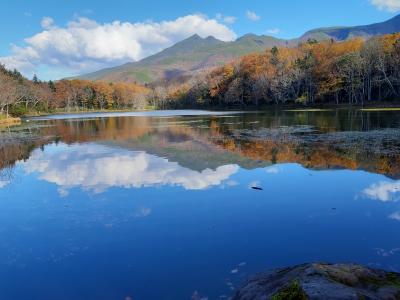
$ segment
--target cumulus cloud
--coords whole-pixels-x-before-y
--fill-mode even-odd
[[[382,10],[386,10],[392,12],[396,12],[400,10],[400,0],[370,0],[371,3],[379,9]]]
[[[246,12],[246,16],[249,20],[254,21],[258,21],[262,18],[253,11],[247,10]]]
[[[31,74],[40,66],[57,67],[70,70],[76,74],[96,70],[100,68],[131,61],[136,61],[160,51],[183,39],[195,34],[206,37],[211,35],[218,39],[225,41],[230,41],[236,39],[236,34],[219,20],[208,18],[200,13],[181,17],[171,21],[155,22],[151,21],[134,23],[117,21],[101,24],[91,19],[83,17],[76,18],[63,27],[57,26],[52,18],[48,17],[43,18],[41,24],[44,30],[24,40],[24,46],[12,45],[11,56],[0,57],[0,62],[4,63],[8,68],[18,68],[27,75]],[[232,21],[229,17],[226,21]]]
[[[400,192],[400,181],[395,181],[397,182],[381,182],[373,184],[369,187],[363,190],[363,194],[372,199],[377,200],[384,202],[394,201],[398,201],[399,199],[398,193]]]
[[[279,34],[281,30],[278,28],[269,28],[271,29],[267,29],[266,31],[268,34],[275,35]]]
[[[142,152],[134,152],[122,149],[117,149],[93,144],[91,145],[77,145],[72,149],[58,148],[54,151],[49,152],[35,151],[26,163],[22,163],[27,173],[37,172],[41,179],[57,185],[61,196],[66,196],[71,188],[78,187],[84,190],[100,193],[112,187],[134,188],[160,186],[164,185],[179,186],[189,190],[199,190],[220,185],[239,170],[238,165],[227,165],[218,167],[214,170],[206,169],[200,172],[183,167],[175,162]]]
[[[217,13],[216,15],[216,19],[219,21],[221,21],[226,24],[232,24],[236,22],[237,18],[233,16],[227,16],[220,13]]]

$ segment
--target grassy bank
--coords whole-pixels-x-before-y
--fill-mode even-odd
[[[21,124],[21,119],[17,117],[18,118],[12,117],[8,117],[2,114],[0,114],[0,127],[5,127],[14,125],[18,125]]]

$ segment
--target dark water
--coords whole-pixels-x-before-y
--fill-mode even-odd
[[[175,116],[169,112],[155,115],[98,117],[83,116],[79,119],[32,120],[21,127],[1,133],[0,222],[0,299],[145,299],[227,299],[246,278],[266,269],[313,261],[354,262],[400,272],[400,112],[362,112],[356,109],[319,112],[277,112],[210,115],[194,113],[184,116]]]

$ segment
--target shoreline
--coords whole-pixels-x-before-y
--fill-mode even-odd
[[[90,110],[90,109],[85,110],[73,109],[69,111],[62,109],[49,112],[29,112],[18,117],[10,117],[0,116],[0,126],[2,127],[19,125],[23,121],[31,119],[37,119],[55,116],[72,115],[101,114],[106,115],[110,115],[118,113],[141,113],[167,111],[198,111],[223,113],[236,112],[256,112],[281,111],[290,113],[325,112],[329,112],[337,110],[350,110],[364,112],[389,112],[400,111],[400,103],[382,102],[373,102],[366,105],[360,105],[338,104],[340,105],[330,104],[296,105],[292,103],[288,104],[274,104],[258,106],[239,106],[221,107],[217,106],[201,107],[165,108],[167,109],[156,109],[152,107],[148,107],[144,109],[105,109],[101,110],[97,109]]]
[[[79,110],[73,109],[69,111],[63,110],[56,110],[53,112],[30,112],[21,116],[21,118],[46,117],[44,116],[55,115],[79,114],[92,113],[109,113],[128,112],[139,112],[152,111],[156,109],[144,109],[140,110],[126,109],[102,109],[104,110],[97,109],[89,110],[91,109],[85,110]]]

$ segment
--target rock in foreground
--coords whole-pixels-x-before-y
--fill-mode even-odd
[[[400,274],[381,270],[372,269],[354,264],[335,264],[313,263],[293,267],[274,270],[258,275],[254,278],[249,280],[243,287],[238,290],[232,300],[265,300],[270,299],[274,300],[307,299],[317,300],[344,299],[355,299],[359,300],[364,299],[391,299],[395,300],[400,299]]]

